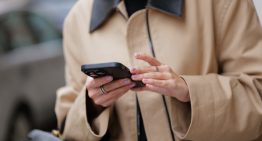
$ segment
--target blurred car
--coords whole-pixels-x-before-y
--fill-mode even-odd
[[[63,24],[65,17],[68,13],[70,8],[75,4],[76,0],[31,0],[29,4],[30,9],[36,13],[37,13],[53,22],[57,29],[62,30]]]
[[[2,0],[0,3],[0,141],[17,141],[23,139],[32,128],[36,128],[44,130],[49,130],[56,127],[56,121],[54,112],[55,96],[56,89],[64,84],[64,64],[62,52],[62,39],[61,34],[62,26],[62,22],[72,6],[75,2],[75,0],[54,0],[50,1],[46,0],[16,0]],[[53,3],[58,8],[54,11],[48,9]],[[59,1],[59,5],[56,1]],[[53,12],[51,14],[47,12]]]

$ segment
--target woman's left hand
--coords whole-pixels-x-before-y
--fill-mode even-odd
[[[138,53],[136,55],[135,53],[135,58],[141,60],[145,61],[151,65],[151,66],[140,68],[132,68],[131,71],[132,75],[132,79],[138,81],[142,81],[145,85],[144,87],[140,88],[132,89],[135,91],[144,91],[144,90],[156,92],[164,95],[174,97],[178,99],[179,101],[184,102],[189,102],[190,100],[189,92],[188,87],[185,81],[180,76],[176,74],[170,66],[166,65],[162,65],[159,61],[154,58],[144,54]]]

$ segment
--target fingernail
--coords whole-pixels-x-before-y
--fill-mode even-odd
[[[148,79],[143,79],[142,82],[147,83],[148,81]]]
[[[130,83],[130,88],[132,88],[137,84],[133,83],[131,85]]]
[[[129,84],[131,82],[130,79],[126,79],[122,82],[125,84]]]
[[[132,72],[133,72],[137,69],[134,67],[133,67],[129,70]]]
[[[108,81],[112,81],[113,79],[113,77],[111,76],[109,76],[105,79]]]
[[[138,57],[142,54],[140,53],[135,53],[134,56],[136,57]]]
[[[137,75],[132,75],[132,77],[130,78],[134,79],[138,79],[140,77]]]
[[[130,71],[131,70],[135,70],[137,68],[135,67],[131,67]]]

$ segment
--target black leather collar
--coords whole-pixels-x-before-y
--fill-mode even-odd
[[[104,24],[107,19],[115,12],[117,6],[121,0],[94,0],[93,5],[91,20],[90,25],[90,33],[94,32],[97,29]],[[164,13],[176,16],[182,16],[183,12],[183,6],[184,0],[148,0],[147,6],[146,7],[155,9],[159,10]]]

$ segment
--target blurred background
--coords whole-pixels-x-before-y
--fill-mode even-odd
[[[70,9],[77,0],[0,0],[0,141],[19,141],[25,138],[26,134],[32,129],[39,129],[49,131],[52,129],[56,128],[56,121],[54,111],[55,97],[56,89],[64,85],[64,63],[62,53],[62,32],[63,22]],[[262,0],[254,0],[261,22],[262,20]]]
[[[262,23],[262,0],[253,0],[258,14],[260,21],[260,23]],[[261,25],[262,25],[262,24],[261,24]]]
[[[0,141],[21,141],[31,129],[35,129],[35,128],[49,131],[56,128],[56,121],[54,111],[55,97],[56,89],[64,85],[64,64],[62,52],[62,30],[64,18],[77,0],[0,0]]]

